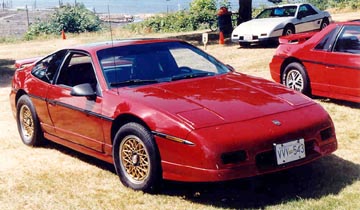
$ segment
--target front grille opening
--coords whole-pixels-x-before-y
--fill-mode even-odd
[[[328,128],[320,132],[321,137],[322,141],[325,141],[329,139],[333,136],[332,128]]]
[[[247,159],[247,155],[245,151],[241,150],[242,151],[239,151],[227,153],[222,154],[221,158],[223,163],[223,164],[238,163],[246,160]]]

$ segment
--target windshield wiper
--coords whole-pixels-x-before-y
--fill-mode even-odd
[[[197,72],[199,73],[195,73],[185,74],[172,76],[171,81],[181,80],[184,79],[188,79],[202,77],[211,76],[215,75],[215,73],[209,72]]]
[[[110,86],[113,87],[124,86],[139,85],[143,85],[156,83],[160,82],[156,80],[151,80],[135,79],[131,79],[129,80],[118,82],[114,82],[110,83]]]

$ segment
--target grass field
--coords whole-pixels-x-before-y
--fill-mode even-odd
[[[342,101],[323,99],[314,99],[319,103],[329,112],[335,124],[339,147],[335,153],[308,165],[273,174],[228,182],[216,183],[186,183],[165,181],[162,193],[155,195],[151,195],[133,191],[122,186],[116,174],[113,166],[53,143],[49,144],[42,148],[31,148],[23,145],[18,134],[16,124],[11,112],[8,97],[10,90],[10,82],[13,72],[12,65],[15,59],[32,57],[46,54],[64,46],[109,39],[109,34],[90,34],[78,36],[69,36],[67,40],[53,39],[39,41],[0,44],[0,209],[148,209],[167,209],[171,210],[196,209],[322,209],[360,209],[360,105]],[[249,49],[244,49],[232,44],[221,46],[215,44],[209,46],[207,51],[225,63],[230,64],[241,72],[270,79],[268,64],[276,48],[267,48],[257,47]],[[117,32],[116,39],[130,35],[128,33]]]

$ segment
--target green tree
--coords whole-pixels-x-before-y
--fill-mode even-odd
[[[195,24],[196,25],[209,22],[210,21],[215,21],[216,17],[217,7],[217,1],[215,0],[193,0],[190,4],[190,15]]]
[[[43,21],[39,20],[35,23],[30,26],[25,36],[26,39],[31,39],[40,34],[60,34],[63,29],[65,32],[76,33],[97,31],[101,30],[101,22],[97,15],[92,12],[86,8],[83,4],[78,3],[73,6],[69,4],[63,6],[56,10],[54,14],[47,20]]]

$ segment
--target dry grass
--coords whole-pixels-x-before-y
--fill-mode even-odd
[[[15,59],[43,55],[64,46],[93,41],[99,41],[109,39],[109,35],[99,35],[90,34],[75,37],[69,36],[67,40],[56,39],[9,44],[0,44],[0,159],[0,209],[172,209],[242,209],[246,208],[291,209],[360,209],[360,137],[360,105],[341,101],[322,99],[316,99],[331,115],[335,124],[340,148],[332,155],[305,166],[274,174],[229,182],[218,183],[193,184],[173,182],[165,182],[163,192],[158,195],[151,195],[133,191],[122,186],[114,170],[113,166],[73,151],[53,143],[49,143],[45,148],[30,148],[23,145],[17,132],[16,123],[11,113],[8,99],[10,78],[12,74],[11,64]],[[207,51],[224,62],[233,66],[241,72],[270,79],[268,64],[276,48],[263,48],[241,49],[236,45],[229,44],[224,46],[212,45],[208,47]],[[117,31],[116,38],[128,36]]]

